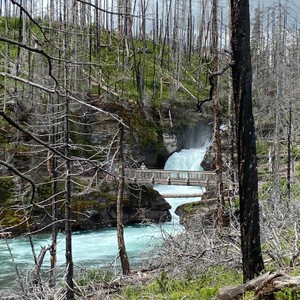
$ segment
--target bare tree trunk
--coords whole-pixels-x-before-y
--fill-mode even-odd
[[[193,38],[194,34],[193,29],[193,22],[192,5],[192,0],[189,0],[189,5],[188,10],[189,8],[188,18],[187,35],[187,51],[189,64],[191,62],[191,58],[193,46]]]
[[[71,215],[71,164],[70,160],[66,160],[65,165],[66,178],[65,195],[65,229],[66,249],[65,253],[66,261],[66,274],[67,294],[66,296],[67,300],[73,300],[74,298],[73,268],[72,240]],[[70,138],[69,117],[70,111],[68,94],[64,98],[65,104],[65,126],[64,130],[65,138],[65,156],[69,158],[70,150]],[[64,8],[63,6],[64,14],[64,33],[63,42],[64,56],[66,56],[68,39],[67,38],[67,24],[68,16],[67,9],[67,5],[64,1]],[[69,76],[68,67],[64,62],[64,87],[67,88],[68,84],[67,80]]]
[[[168,7],[166,2],[166,13],[167,14],[166,18],[166,22],[164,36],[163,41],[161,46],[160,57],[160,64],[161,68],[163,68],[164,62],[165,49],[167,46],[168,40],[170,35],[169,33],[170,27],[169,23],[170,23],[171,5],[171,1],[169,6]]]
[[[73,273],[73,269],[72,246],[72,239],[71,216],[71,176],[70,178],[71,167],[70,160],[66,160],[66,188],[65,211],[65,226],[66,246],[66,250],[65,254],[66,258],[66,272],[67,294],[67,299],[70,300],[74,299],[74,292]],[[68,118],[69,110],[69,100],[67,96],[65,100],[66,110],[66,117],[65,115],[66,120],[65,137],[66,142],[65,149],[65,155],[69,157],[69,116]]]
[[[51,219],[52,217],[52,244],[50,250],[50,274],[49,285],[54,288],[56,281],[56,272],[55,272],[57,256],[56,249],[57,251],[57,204],[58,196],[57,198],[58,189],[57,176],[58,178],[57,169],[57,158],[55,154],[50,151],[48,152],[51,156],[49,162],[48,160],[49,166],[48,171],[49,171],[52,184],[52,214]],[[53,116],[55,116],[57,112],[55,97],[50,95],[51,99],[54,99],[51,101],[52,107],[51,107],[53,118],[51,127],[51,131],[50,144],[54,146],[57,141],[57,118]]]
[[[204,42],[204,33],[206,30],[206,14],[207,4],[207,0],[202,0],[201,4],[202,6],[201,15],[201,19],[199,27],[198,44],[198,49],[199,55],[201,58],[204,52],[203,50]]]
[[[236,178],[235,154],[236,150],[235,145],[235,131],[236,133],[234,118],[234,108],[232,96],[232,76],[231,72],[230,72],[229,85],[228,106],[228,121],[229,143],[230,147],[229,168],[229,176],[231,183],[231,185],[229,189],[230,199],[232,199],[231,204],[235,204],[234,193],[234,184],[236,181],[237,183]]]
[[[124,134],[124,127],[120,122],[119,127],[119,148],[118,152],[119,172],[118,188],[117,203],[117,234],[119,253],[120,259],[121,261],[122,271],[124,275],[128,275],[130,272],[130,268],[128,256],[126,250],[125,242],[124,237],[123,212],[123,206],[124,184],[124,156],[123,152]]]
[[[142,24],[141,29],[142,33],[143,49],[143,54],[141,58],[141,62],[139,64],[139,72],[140,76],[138,88],[139,98],[139,103],[143,103],[144,107],[148,107],[149,106],[148,97],[144,92],[145,88],[145,68],[146,50],[147,46],[146,39],[146,4],[145,0],[141,1]]]
[[[240,215],[241,239],[241,244],[243,268],[243,277],[244,281],[251,279],[258,275],[264,268],[261,249],[260,236],[259,211],[258,190],[257,160],[256,153],[256,140],[254,122],[252,107],[252,74],[250,50],[250,31],[249,0],[231,0],[231,20],[232,40],[231,40],[233,60],[232,73],[233,95],[237,128],[238,171],[239,179]]]
[[[55,286],[56,278],[56,272],[55,272],[57,256],[56,249],[57,251],[57,195],[58,191],[57,182],[57,160],[54,154],[53,155],[51,166],[52,189],[52,240],[52,244],[50,250],[50,275],[49,284],[52,288],[53,287]]]
[[[49,22],[49,27],[51,28],[53,27],[54,17],[54,0],[50,0],[50,5],[49,3],[50,7]]]
[[[212,78],[214,89],[213,87],[212,95],[214,114],[214,138],[215,160],[215,165],[217,185],[218,192],[217,196],[218,200],[218,224],[219,230],[223,228],[225,223],[224,218],[225,218],[224,213],[224,196],[223,191],[222,168],[221,145],[220,126],[219,103],[219,76],[215,76]],[[213,73],[217,73],[219,68],[218,45],[218,0],[213,0],[212,9],[212,41],[213,69]]]
[[[289,101],[289,105],[288,126],[287,145],[288,149],[287,150],[288,153],[286,154],[288,155],[287,160],[287,195],[288,199],[286,200],[290,201],[291,199],[291,178],[292,160],[292,146],[291,148],[292,142],[292,104],[290,99]]]

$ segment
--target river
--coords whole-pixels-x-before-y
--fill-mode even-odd
[[[73,257],[75,268],[75,272],[83,268],[100,268],[106,266],[112,266],[118,268],[120,264],[118,259],[117,234],[115,228],[108,228],[95,231],[77,232],[73,233]],[[132,226],[126,226],[125,231],[125,241],[131,266],[136,266],[140,265],[147,260],[147,254],[157,246],[162,240],[165,233],[171,234],[175,234],[185,229],[179,223],[179,219],[174,212],[177,206],[184,203],[199,200],[199,198],[166,198],[172,207],[171,212],[172,216],[172,220],[159,225],[157,224],[140,224]],[[16,283],[16,273],[12,259],[8,250],[9,246],[15,262],[23,278],[34,266],[31,250],[28,238],[24,237],[20,237],[6,240],[0,240],[0,261],[1,265],[0,282],[0,291],[12,288],[12,283]],[[166,163],[165,169],[172,170],[200,170],[200,164],[206,151],[206,144],[197,149],[184,149],[180,152],[173,154]],[[155,185],[154,188],[159,192],[163,194],[172,193],[194,193],[202,191],[202,187],[182,186]],[[59,234],[58,241],[58,250],[57,255],[58,266],[64,267],[65,260],[65,239],[63,234]],[[48,246],[51,242],[50,234],[34,235],[34,242],[37,252],[44,246]],[[44,262],[44,273],[47,274],[50,258],[47,252]]]

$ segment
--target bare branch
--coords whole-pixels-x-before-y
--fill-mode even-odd
[[[13,3],[13,4],[18,6],[28,17],[40,30],[42,34],[46,41],[47,40],[50,44],[50,42],[46,36],[42,28],[39,24],[39,23],[34,20],[29,12],[19,3],[13,0],[10,1]]]
[[[122,13],[111,11],[109,11],[98,6],[92,3],[87,2],[82,0],[76,0],[79,2],[90,6],[98,10],[109,14],[114,15],[129,17],[133,17],[138,18],[142,16],[139,15],[135,15],[126,13]]]
[[[197,111],[201,113],[203,112],[203,111],[202,107],[204,103],[212,100],[212,96],[214,88],[214,83],[213,81],[214,77],[223,75],[224,72],[232,66],[232,62],[223,67],[219,72],[217,72],[211,73],[209,76],[210,89],[209,92],[209,97],[202,101],[198,100],[197,105]]]
[[[25,49],[29,51],[37,53],[43,55],[47,59],[49,66],[49,75],[54,81],[57,87],[58,85],[59,87],[57,80],[52,73],[52,66],[51,59],[53,59],[52,57],[47,54],[44,50],[32,47],[22,43],[12,40],[2,36],[0,36],[0,41],[3,41],[11,44],[16,45]]]
[[[0,76],[6,77],[12,79],[22,82],[29,85],[30,86],[41,89],[42,90],[49,93],[55,93],[58,92],[54,89],[49,88],[44,86],[37,83],[35,83],[24,78],[19,77],[11,74],[9,73],[4,72],[0,72]]]

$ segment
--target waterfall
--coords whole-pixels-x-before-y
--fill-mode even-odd
[[[179,152],[176,152],[171,155],[167,161],[164,168],[166,170],[172,170],[195,171],[199,171],[203,170],[200,165],[204,157],[207,148],[209,144],[207,141],[201,148],[197,148],[183,149]],[[154,188],[160,193],[164,195],[171,194],[186,194],[184,195],[190,194],[203,193],[206,188],[198,186],[193,186],[159,185],[155,185]],[[189,202],[199,201],[199,198],[168,198],[167,200],[171,205],[172,207],[170,211],[173,219],[173,223],[179,223],[178,216],[176,216],[175,211],[178,205]]]

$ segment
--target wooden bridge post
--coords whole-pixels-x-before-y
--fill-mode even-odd
[[[155,183],[155,179],[154,175],[152,175],[151,180],[152,185],[156,184]]]

